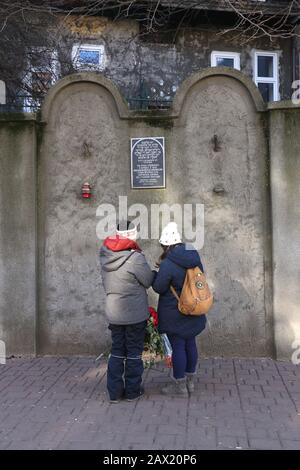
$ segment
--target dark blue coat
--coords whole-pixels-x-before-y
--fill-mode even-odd
[[[179,296],[181,292],[185,277],[186,269],[198,266],[203,272],[203,267],[198,252],[193,249],[186,250],[184,244],[174,246],[168,253],[165,259],[161,262],[159,270],[156,274],[152,286],[155,291],[160,294],[158,306],[158,313],[159,323],[158,328],[160,333],[166,333],[172,335],[177,335],[185,339],[198,335],[205,328],[206,322],[206,315],[196,316],[187,316],[180,313],[177,306],[178,302],[170,289],[171,284],[176,290]]]

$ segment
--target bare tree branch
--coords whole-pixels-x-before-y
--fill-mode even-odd
[[[53,65],[58,54],[62,75],[74,71],[67,43],[68,23],[74,14],[80,22],[89,17],[104,16],[116,21],[120,19],[135,19],[140,25],[139,32],[127,40],[133,42],[144,37],[148,34],[166,33],[175,39],[182,28],[187,28],[194,16],[204,11],[210,12],[216,10],[229,12],[232,19],[230,26],[209,24],[218,35],[233,37],[242,44],[250,43],[261,38],[267,38],[271,41],[290,38],[298,35],[296,26],[300,16],[300,0],[273,1],[227,0],[214,1],[188,0],[84,0],[0,0],[0,78],[8,83],[8,90],[18,90],[17,99],[25,95],[35,96],[38,102],[56,77],[57,69]],[[75,41],[79,42],[83,39],[77,32]],[[39,49],[33,50],[38,46],[44,50]]]

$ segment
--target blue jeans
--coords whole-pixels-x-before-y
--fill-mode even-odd
[[[123,397],[132,399],[140,395],[141,390],[142,376],[144,368],[142,358],[142,354],[144,347],[144,341],[147,321],[144,321],[136,324],[126,325],[116,325],[110,324],[109,329],[111,330],[112,342],[111,352],[108,363],[107,378],[107,388],[109,393],[110,399],[115,400]]]
[[[192,337],[188,339],[184,339],[178,336],[174,335],[168,335],[172,348],[173,375],[175,379],[185,378],[186,373],[195,373],[198,359],[198,355],[195,337]]]

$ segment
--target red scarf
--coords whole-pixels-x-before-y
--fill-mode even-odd
[[[105,246],[112,251],[116,252],[126,250],[136,250],[140,252],[142,251],[138,244],[133,240],[123,237],[119,235],[112,235],[114,236],[107,237],[104,241],[103,245]]]

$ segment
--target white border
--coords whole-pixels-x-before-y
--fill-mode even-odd
[[[150,136],[148,137],[136,137],[129,139],[131,140],[130,153],[131,175],[131,189],[165,189],[166,187],[166,178],[165,171],[166,173],[165,162],[165,137],[154,137]],[[153,140],[157,141],[157,139],[162,139],[163,143],[163,186],[134,186],[133,183],[133,161],[132,157],[133,153],[133,149],[137,143],[141,140],[145,140],[143,139]],[[137,141],[134,145],[132,144],[133,140],[137,140]],[[160,141],[158,144],[161,145]]]
[[[232,59],[234,60],[234,69],[240,70],[240,53],[227,51],[212,51],[211,54],[211,66],[213,67],[217,67],[217,58]]]
[[[90,69],[99,70],[104,70],[106,62],[105,49],[104,45],[94,44],[86,44],[88,43],[80,44],[73,44],[72,51],[72,62],[75,68],[82,70],[92,70]],[[92,51],[99,51],[99,57],[102,61],[97,64],[85,63],[81,63],[79,60],[79,50]]]
[[[278,53],[274,52],[259,50],[254,50],[254,68],[253,66],[254,73],[254,80],[257,87],[258,87],[258,83],[266,83],[273,84],[273,101],[280,101],[279,89],[279,85],[278,62]],[[258,60],[257,60],[259,56],[266,56],[273,57],[273,77],[259,77],[258,74]]]

